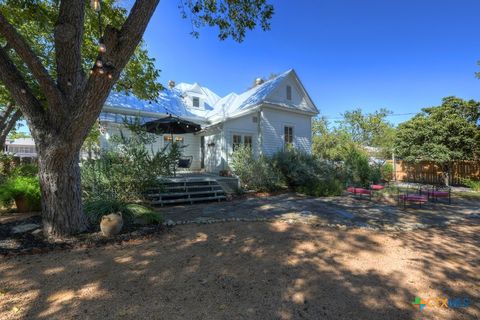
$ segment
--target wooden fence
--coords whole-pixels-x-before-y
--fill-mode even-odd
[[[394,179],[398,181],[412,182],[432,184],[444,184],[444,179],[441,166],[437,165],[432,162],[423,162],[416,164],[409,164],[400,160],[396,160],[394,167]],[[462,185],[462,179],[468,178],[473,179],[480,179],[480,161],[457,161],[452,163],[450,171],[450,176],[449,180],[451,185]],[[394,162],[390,161],[388,162],[392,163]]]

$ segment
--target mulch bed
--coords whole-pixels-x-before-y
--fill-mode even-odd
[[[28,254],[35,254],[48,252],[54,250],[62,250],[83,247],[97,247],[115,243],[119,244],[133,240],[153,237],[166,228],[162,225],[144,226],[130,226],[123,229],[121,233],[113,237],[108,238],[103,236],[97,229],[91,229],[86,232],[67,239],[57,240],[49,239],[40,235],[36,236],[30,231],[19,233],[13,233],[12,228],[19,225],[34,224],[42,225],[40,216],[34,216],[23,219],[15,220],[0,224],[0,256],[7,257]]]

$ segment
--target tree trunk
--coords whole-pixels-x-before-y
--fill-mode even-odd
[[[79,148],[74,147],[67,141],[58,141],[53,145],[37,141],[39,153],[39,168],[40,182],[42,197],[42,211],[44,231],[48,234],[57,237],[61,237],[79,233],[85,231],[89,225],[86,217],[83,212],[79,160]]]
[[[450,165],[448,164],[444,164],[443,167],[443,173],[444,183],[446,187],[450,186]]]

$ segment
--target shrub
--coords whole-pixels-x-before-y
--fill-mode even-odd
[[[319,179],[314,185],[308,186],[302,186],[298,188],[298,191],[307,195],[319,197],[326,196],[336,196],[341,195],[344,189],[342,183],[339,179],[335,178],[329,178],[331,179],[321,180]]]
[[[38,176],[38,166],[35,164],[23,164],[25,165],[18,166],[13,169],[11,173],[12,176],[24,176],[33,177]]]
[[[181,155],[181,148],[176,142],[167,150],[166,148],[160,151],[156,152],[152,150],[148,150],[147,146],[155,141],[156,137],[154,135],[147,133],[139,128],[138,124],[127,125],[132,135],[127,136],[122,132],[117,136],[112,137],[113,147],[109,150],[103,152],[96,158],[83,161],[81,165],[82,185],[85,199],[101,197],[103,196],[118,199],[125,202],[135,201],[142,198],[144,193],[147,189],[158,185],[158,176],[171,174],[172,165]]]
[[[39,211],[41,208],[41,196],[38,176],[20,176],[12,175],[6,179],[6,180],[0,187],[0,202],[4,205],[10,205],[14,201],[20,204],[20,201],[24,201],[25,209],[27,211]]]
[[[284,151],[280,151],[273,155],[272,160],[273,165],[280,171],[287,186],[295,190],[298,187],[307,185],[310,186],[316,183],[318,179],[317,175],[319,164],[314,156],[306,153],[297,151],[294,149],[289,149]]]
[[[480,180],[475,180],[467,178],[468,179],[462,179],[462,183],[468,187],[475,191],[480,191]]]
[[[386,163],[382,166],[381,171],[381,178],[386,181],[390,181],[393,180],[394,168],[392,163]]]
[[[350,185],[361,186],[367,187],[372,177],[371,170],[369,163],[369,158],[367,154],[362,150],[356,147],[352,147],[349,151],[344,162],[344,172],[346,183]]]
[[[149,208],[142,205],[136,204],[127,204],[126,206],[126,210],[130,212],[131,212],[134,217],[134,221],[138,219],[138,220],[143,222],[143,224],[158,224],[162,222],[163,218],[161,214]]]
[[[128,226],[134,224],[136,219],[142,220],[144,224],[157,224],[163,221],[161,214],[149,208],[139,204],[127,203],[117,199],[111,198],[104,198],[100,199],[91,199],[85,202],[84,207],[84,211],[88,218],[92,226],[98,229],[102,216],[114,213],[120,212],[122,216],[125,225]]]
[[[84,203],[84,211],[90,222],[94,226],[98,227],[101,220],[102,216],[114,213],[120,212],[124,221],[126,225],[133,223],[133,216],[130,211],[126,211],[126,205],[124,202],[114,198],[109,198],[107,197],[105,198],[90,199]]]
[[[268,158],[261,156],[256,158],[250,147],[241,146],[232,154],[232,167],[233,171],[240,179],[243,186],[249,189],[260,191],[274,191],[280,189],[282,185],[281,177],[281,173],[273,167]]]

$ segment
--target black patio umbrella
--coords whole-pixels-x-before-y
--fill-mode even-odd
[[[172,142],[173,140],[173,134],[182,134],[199,132],[201,129],[200,125],[195,123],[175,116],[169,115],[169,116],[147,122],[143,125],[147,132],[159,134],[168,134],[172,135]]]
[[[176,134],[183,134],[199,132],[201,129],[200,125],[190,121],[177,117],[170,115],[169,116],[144,123],[143,126],[147,132],[158,134],[170,134],[172,143],[174,142],[173,135]],[[174,176],[176,176],[176,169],[174,165]]]

